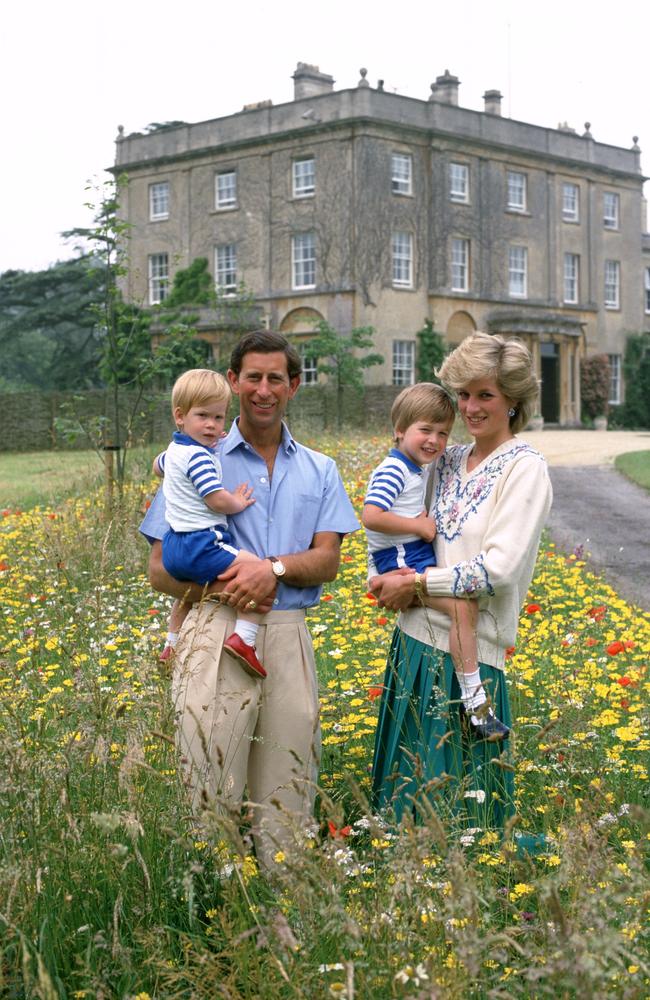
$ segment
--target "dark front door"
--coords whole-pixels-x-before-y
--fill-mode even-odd
[[[560,370],[558,345],[553,343],[541,343],[540,347],[541,361],[541,405],[542,415],[546,423],[559,423],[559,380]]]

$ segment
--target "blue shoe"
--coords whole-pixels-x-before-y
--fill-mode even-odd
[[[511,730],[499,720],[490,708],[484,711],[484,706],[480,706],[476,713],[469,713],[461,702],[460,709],[461,723],[474,739],[481,741],[496,742],[508,740]]]

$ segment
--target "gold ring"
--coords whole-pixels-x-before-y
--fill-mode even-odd
[[[249,610],[253,610],[257,607],[257,603],[253,600],[251,600],[247,603],[246,608]]]

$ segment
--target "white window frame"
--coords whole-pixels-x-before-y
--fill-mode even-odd
[[[644,301],[645,309],[644,307],[645,314],[650,314],[650,267],[646,267],[644,273]]]
[[[579,222],[580,216],[580,190],[579,185],[571,182],[563,182],[562,189],[562,219],[566,222]]]
[[[237,184],[238,181],[236,169],[230,169],[217,172],[215,175],[215,209],[220,210],[234,209],[238,207]]]
[[[620,405],[622,401],[621,387],[622,383],[622,356],[619,354],[609,354],[608,357],[610,368],[610,382],[609,403],[613,405]]]
[[[299,349],[302,365],[301,386],[308,386],[317,384],[319,380],[318,365],[318,357],[314,354],[310,352],[310,346],[308,341],[301,344]]]
[[[236,293],[238,284],[237,269],[237,247],[235,243],[230,243],[215,246],[215,287],[219,290],[227,295],[232,295]]]
[[[394,340],[392,347],[392,384],[396,386],[408,386],[415,384],[415,341],[409,340]]]
[[[457,162],[449,162],[449,197],[452,202],[461,203],[469,203],[469,186],[470,180],[469,165]]]
[[[616,310],[620,309],[620,262],[617,260],[605,260],[604,267],[604,305],[606,309]]]
[[[578,254],[570,253],[564,253],[564,297],[563,301],[568,304],[577,304],[579,300],[580,257]]]
[[[298,158],[292,161],[292,192],[294,198],[306,198],[313,197],[315,192],[315,159],[312,155]]]
[[[452,291],[461,292],[466,292],[469,290],[470,264],[470,243],[469,239],[463,238],[452,238],[451,243],[450,266],[451,264],[451,287]]]
[[[616,192],[604,192],[603,197],[603,224],[604,228],[612,230],[618,230],[620,226],[620,195]]]
[[[526,212],[527,208],[527,175],[521,171],[507,170],[507,206],[508,210],[516,212]]]
[[[292,236],[291,243],[292,288],[296,290],[303,289],[311,289],[316,287],[316,256],[315,235],[313,231],[298,233]]]
[[[149,217],[150,221],[157,221],[164,220],[169,218],[170,186],[168,181],[156,182],[149,185]]]
[[[518,245],[511,245],[508,249],[508,288],[510,297],[522,299],[528,296],[527,276],[528,268],[528,251],[527,247]]]
[[[391,192],[397,195],[412,196],[412,192],[413,164],[411,155],[404,153],[393,153],[391,157]]]
[[[167,296],[169,291],[169,255],[166,253],[156,253],[148,256],[148,279],[149,305],[156,305],[162,303]]]
[[[403,232],[393,232],[391,244],[392,256],[392,283],[395,288],[413,288],[413,237],[411,233]]]

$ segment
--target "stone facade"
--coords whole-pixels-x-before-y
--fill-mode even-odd
[[[437,79],[428,100],[417,100],[369,86],[364,69],[357,88],[335,92],[331,76],[300,62],[294,75],[294,100],[279,106],[263,101],[229,117],[160,129],[148,134],[118,135],[114,174],[127,174],[120,210],[131,226],[130,267],[123,291],[135,303],[162,299],[175,271],[207,256],[218,284],[230,291],[241,281],[253,292],[270,327],[302,337],[307,358],[309,331],[321,316],[341,331],[370,324],[386,363],[366,371],[369,383],[406,384],[415,377],[416,334],[427,318],[453,344],[475,329],[521,336],[533,349],[543,381],[539,405],[547,422],[571,425],[579,421],[579,358],[585,354],[606,353],[619,365],[627,333],[650,328],[650,239],[644,236],[645,209],[639,147],[624,149],[595,142],[587,125],[582,136],[565,127],[549,129],[503,118],[499,91],[486,91],[484,112],[458,106],[459,81],[447,72]]]

